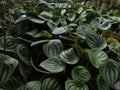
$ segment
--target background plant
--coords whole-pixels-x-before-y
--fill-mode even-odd
[[[23,2],[19,1],[20,2],[14,1],[0,1],[1,8],[2,8],[0,12],[1,16],[0,21],[0,27],[2,32],[0,34],[0,53],[1,51],[0,58],[0,86],[1,90],[77,90],[77,89],[81,90],[85,89],[86,90],[110,90],[119,88],[120,72],[120,59],[119,61],[120,54],[119,35],[120,25],[120,21],[119,2],[115,1],[116,5],[113,9],[112,6],[114,5],[102,6],[108,2],[99,1],[90,2],[92,1],[87,1],[76,3],[72,1],[65,3],[50,3],[43,0],[37,1],[27,1]],[[100,3],[100,6],[95,7]]]

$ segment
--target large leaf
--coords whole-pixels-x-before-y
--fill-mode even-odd
[[[21,44],[20,43],[17,47],[17,53],[20,58],[26,65],[30,65],[30,54],[28,49],[25,45]]]
[[[42,90],[62,90],[60,81],[58,79],[52,78],[47,78],[43,81],[42,86]]]
[[[88,86],[86,84],[82,84],[78,82],[76,82],[73,80],[68,79],[67,81],[66,79],[65,86],[65,90],[89,90]]]
[[[85,39],[86,39],[86,34],[94,33],[93,32],[91,28],[88,24],[83,24],[85,25],[81,25],[76,29],[76,33],[80,38]]]
[[[108,55],[103,51],[99,49],[95,49],[91,50],[87,50],[88,56],[92,65],[96,68],[100,68],[98,67],[108,61],[107,58],[108,60]]]
[[[18,63],[19,62],[15,59],[11,57],[6,55],[0,54],[0,86],[1,86],[8,81],[9,78],[13,73]]]
[[[62,59],[56,58],[50,58],[46,60],[41,63],[40,64],[41,67],[50,72],[54,73],[58,73],[64,71],[66,66],[65,65],[61,60]]]
[[[98,90],[110,90],[110,88],[107,84],[100,76],[101,75],[98,75],[97,80],[97,82]]]
[[[3,89],[8,90],[15,90],[20,87],[20,86],[24,84],[24,81],[21,81],[23,80],[18,77],[11,77],[2,87]]]
[[[88,34],[86,35],[86,39],[87,45],[91,48],[97,48],[102,49],[106,48],[107,44],[104,39],[97,34],[93,33],[94,34]]]
[[[54,40],[49,40],[49,42],[43,46],[43,50],[45,55],[49,58],[58,57],[60,54],[63,48],[62,42],[58,39],[52,39]]]
[[[77,66],[73,68],[71,74],[74,81],[81,83],[85,83],[89,81],[91,77],[90,73],[85,67],[81,66]]]
[[[41,90],[41,82],[39,81],[32,81],[28,82],[24,85],[17,89],[18,90]]]
[[[4,37],[1,37],[0,40],[1,42],[0,42],[0,50],[4,50],[4,46],[5,46],[6,49],[6,51],[13,52],[16,53],[16,47],[17,47],[18,43],[17,43],[16,39],[10,36],[9,36],[6,37],[6,40],[4,40]],[[4,41],[6,42],[4,43]],[[5,45],[4,45],[5,44]]]
[[[101,30],[108,30],[110,28],[112,24],[111,25],[111,20],[103,18],[104,17],[98,17],[91,21],[91,24],[94,25]]]
[[[118,79],[119,77],[119,71],[120,69],[118,63],[113,60],[109,59],[109,61],[105,64],[100,67],[100,75],[105,82],[110,86],[114,85]]]
[[[75,52],[73,48],[70,48],[70,49],[62,51],[60,55],[60,57],[62,60],[64,62],[68,64],[75,64],[79,61],[79,57]]]

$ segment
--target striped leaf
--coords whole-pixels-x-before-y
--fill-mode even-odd
[[[63,47],[62,42],[58,39],[53,39],[55,40],[50,40],[48,43],[43,46],[43,50],[45,55],[49,58],[54,58],[58,57],[63,49]]]
[[[112,25],[110,20],[108,19],[106,19],[102,17],[99,17],[95,18],[95,19],[91,21],[91,24],[95,26],[101,30],[108,30],[111,26]]]
[[[73,48],[70,48],[70,49],[62,51],[60,55],[61,60],[66,63],[69,64],[74,64],[78,63],[79,59],[79,57],[75,52]]]
[[[66,79],[65,86],[65,90],[89,90],[88,86],[86,84],[82,84],[78,82],[76,82],[73,80],[68,79],[67,81]]]
[[[15,90],[20,87],[20,86],[24,84],[24,80],[23,82],[19,77],[11,77],[2,87],[3,89],[8,90]]]
[[[30,65],[30,54],[28,49],[25,45],[21,44],[20,43],[17,47],[17,53],[20,58],[26,65]]]
[[[17,90],[41,90],[41,82],[39,81],[32,81],[28,82],[24,85],[18,88]]]
[[[101,75],[98,75],[97,80],[97,82],[98,90],[110,90],[110,88],[107,84],[100,76]]]
[[[91,77],[90,73],[85,67],[81,66],[77,66],[73,68],[71,74],[72,77],[74,81],[78,82],[85,83],[89,81]]]
[[[42,90],[63,90],[61,88],[61,84],[59,80],[54,78],[47,78],[43,81],[42,86]]]
[[[105,52],[99,49],[93,49],[91,50],[87,50],[88,56],[92,65],[96,68],[99,68],[99,66],[105,63],[106,61],[107,63],[108,56]]]
[[[15,38],[11,37],[12,36],[7,36],[5,42],[6,40],[5,45],[6,43],[5,47],[6,45],[6,51],[16,53],[16,48],[18,44]],[[1,37],[0,40],[0,50],[4,50],[4,37]]]
[[[114,85],[118,79],[119,75],[119,71],[120,69],[118,63],[113,60],[109,59],[109,61],[105,64],[100,67],[100,75],[105,82],[110,86]]]
[[[9,78],[13,73],[18,63],[19,62],[15,59],[11,57],[6,55],[0,54],[0,86],[1,86],[8,81]]]
[[[91,34],[86,34],[86,39],[87,45],[91,48],[97,48],[102,49],[106,48],[107,44],[104,39],[97,34],[93,33]]]
[[[57,58],[50,58],[46,60],[41,63],[40,64],[41,67],[50,72],[54,73],[58,73],[64,71],[66,66],[65,65],[62,61],[61,63],[61,59]]]

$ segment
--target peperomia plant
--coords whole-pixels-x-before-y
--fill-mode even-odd
[[[9,4],[9,3],[1,1],[0,4],[2,7],[0,21],[0,28],[2,32],[0,31],[0,76],[0,90],[115,90],[119,90],[120,83],[120,42],[119,44],[120,36],[120,14],[118,6],[110,11],[110,7],[107,12],[102,8],[96,7],[95,2],[89,2],[91,1],[75,3],[71,1],[64,3],[49,3],[43,0],[39,0],[38,2],[26,1],[26,4],[16,6],[16,5],[11,8],[5,8],[5,5]],[[34,73],[38,74],[37,77]],[[10,4],[14,4],[13,2]]]

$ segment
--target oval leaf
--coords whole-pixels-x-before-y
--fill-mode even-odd
[[[62,43],[59,39],[55,39],[53,40],[49,40],[49,42],[43,46],[43,50],[45,55],[49,58],[53,58],[56,57],[54,58],[58,57],[63,49],[63,47]]]
[[[28,82],[24,85],[17,89],[18,90],[41,90],[41,82],[39,81],[32,81]]]
[[[100,68],[98,67],[108,61],[107,58],[108,60],[108,55],[103,51],[99,49],[94,49],[92,50],[87,50],[88,54],[88,56],[92,65],[96,68]]]
[[[72,77],[74,81],[78,82],[85,83],[89,81],[91,77],[90,73],[85,67],[81,66],[77,66],[73,68],[71,74]]]
[[[61,63],[61,59],[57,58],[50,58],[46,60],[41,63],[40,64],[41,67],[48,71],[53,73],[57,73],[61,72],[65,70],[65,65],[62,61]]]
[[[104,39],[97,34],[93,33],[94,34],[86,34],[86,39],[87,45],[91,48],[97,48],[102,49],[106,48],[107,44]]]
[[[30,56],[28,48],[24,45],[23,44],[19,44],[17,47],[17,53],[20,58],[26,65],[30,65]]]
[[[0,86],[1,86],[8,81],[9,78],[13,73],[18,63],[19,62],[15,59],[11,57],[6,55],[0,54]]]
[[[118,79],[119,77],[119,71],[120,69],[118,63],[113,60],[109,59],[109,61],[105,64],[100,67],[100,75],[105,82],[110,86],[114,85]]]
[[[5,47],[6,45],[6,51],[16,53],[16,48],[18,44],[15,38],[11,37],[12,36],[7,36],[5,42],[6,40],[5,44],[6,43]],[[0,44],[0,50],[4,50],[4,37],[1,37],[0,40],[1,41]]]
[[[65,90],[89,90],[88,86],[85,84],[80,84],[79,82],[75,82],[74,80],[67,79],[69,80],[66,80],[65,85]]]
[[[52,78],[47,78],[43,81],[42,86],[42,90],[62,90],[60,81],[58,79]]]
[[[62,51],[60,55],[60,57],[62,60],[64,62],[68,64],[74,64],[78,63],[79,59],[78,55],[76,54],[73,48],[70,48],[70,49]]]
[[[109,86],[107,84],[100,76],[101,75],[98,75],[97,80],[97,82],[98,90],[110,90]]]

